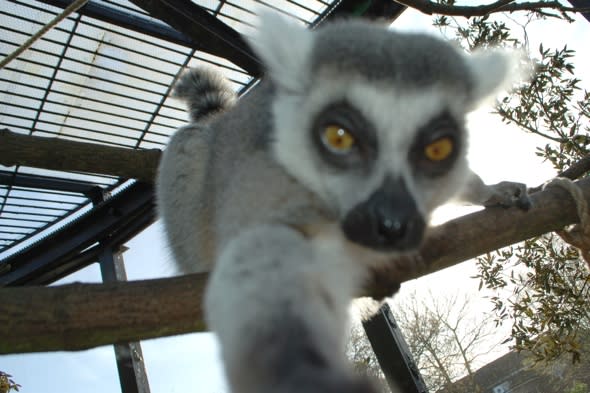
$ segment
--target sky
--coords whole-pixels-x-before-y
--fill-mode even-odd
[[[14,379],[22,385],[21,393],[115,392],[120,391],[112,346],[107,346],[87,351],[68,353],[25,354],[0,356],[0,369],[13,375]],[[227,393],[219,358],[217,345],[211,334],[202,333],[144,341],[142,346],[152,393],[168,393],[194,391],[201,393]],[[468,120],[471,134],[469,159],[472,167],[488,183],[508,180],[525,182],[532,186],[540,184],[553,176],[554,172],[547,163],[542,163],[535,155],[535,146],[542,144],[540,140],[504,124],[486,108],[473,113]],[[126,245],[130,249],[124,254],[129,280],[169,276],[175,273],[162,235],[161,226],[157,222]],[[578,76],[582,76],[581,70],[590,69],[590,59],[581,38],[589,36],[589,24],[584,20],[570,25],[562,22],[541,22],[527,27],[532,48],[536,48],[540,38],[546,47],[562,47],[566,42],[571,48],[579,50],[576,62]],[[464,292],[476,292],[478,281],[469,278],[475,273],[474,264],[465,263],[435,274],[403,284],[399,297],[414,291],[423,291],[427,288],[434,293],[449,292],[459,285]],[[430,17],[413,12],[406,12],[394,25],[395,29],[438,31],[430,26]],[[55,284],[75,281],[90,282],[100,282],[99,266],[93,265]],[[458,213],[456,208],[446,209],[438,217],[439,222]],[[586,78],[582,85],[589,89],[590,78]]]

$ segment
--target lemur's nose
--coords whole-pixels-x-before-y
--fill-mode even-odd
[[[387,218],[383,218],[378,220],[377,225],[377,230],[378,234],[385,239],[403,237],[406,231],[406,224],[396,219]]]
[[[416,209],[410,209],[406,206],[399,209],[397,205],[387,205],[387,209],[378,209],[373,220],[373,230],[378,241],[385,247],[390,247],[401,250],[418,247],[421,242],[424,228],[424,222]]]
[[[383,251],[402,251],[417,248],[422,241],[425,225],[424,220],[417,208],[415,201],[402,179],[394,180],[388,178],[384,181],[383,185],[366,200],[353,208],[347,215],[342,224],[342,229],[349,240],[370,248]]]

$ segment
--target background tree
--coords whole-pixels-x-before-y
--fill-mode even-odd
[[[429,292],[424,296],[419,296],[416,292],[406,293],[395,299],[392,309],[397,322],[403,333],[409,348],[430,392],[444,391],[448,393],[473,393],[479,391],[474,376],[477,368],[485,363],[484,357],[497,347],[502,338],[494,332],[493,314],[484,315],[476,310],[482,301],[471,295],[457,293],[435,296]],[[389,388],[368,340],[360,324],[354,324],[351,329],[349,342],[347,348],[347,355],[358,372],[367,374],[380,382],[383,392],[389,392]],[[456,381],[466,376],[468,377],[460,387],[452,384]]]
[[[420,297],[415,293],[411,293],[396,301],[394,314],[417,364],[430,391],[435,392],[443,390],[450,393],[475,392],[480,391],[473,377],[477,368],[485,363],[483,357],[495,349],[501,340],[494,332],[493,315],[480,313],[475,302],[482,302],[471,295],[457,292],[444,295],[434,295],[430,292],[425,296]],[[453,386],[453,382],[464,376],[469,377],[461,387]]]

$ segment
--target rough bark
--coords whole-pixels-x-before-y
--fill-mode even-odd
[[[50,287],[17,287],[0,289],[0,354],[63,350],[81,350],[111,343],[120,343],[205,330],[202,321],[201,298],[206,279],[206,274],[163,279],[102,284],[72,284]]]
[[[131,341],[203,330],[201,300],[207,274],[201,274],[174,278],[107,284],[77,284],[53,287],[0,288],[0,353],[34,352],[62,350],[79,350],[109,343]],[[419,269],[399,269],[399,263],[392,263],[392,267],[375,273],[375,279],[366,286],[365,294],[381,297],[390,293],[395,284],[433,272],[507,245],[557,229],[577,221],[576,207],[568,192],[558,188],[551,188],[532,195],[534,206],[528,213],[513,209],[491,208],[462,217],[432,229],[421,250],[424,265]],[[583,189],[586,200],[590,202],[590,178],[576,182]]]
[[[98,174],[103,174],[136,179],[153,183],[160,157],[161,151],[156,149],[147,150],[115,147],[93,143],[78,142],[59,138],[54,138],[31,136],[13,132],[8,129],[0,129],[0,165],[9,166],[20,165],[62,171],[75,171]]]

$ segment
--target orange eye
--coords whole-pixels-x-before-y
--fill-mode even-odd
[[[449,157],[453,150],[453,142],[451,138],[447,137],[443,137],[431,143],[424,148],[424,154],[429,160],[434,161],[441,161]]]
[[[345,129],[337,125],[327,125],[323,130],[321,137],[323,144],[331,151],[335,153],[344,154],[349,152],[355,144],[355,140],[353,136]]]

